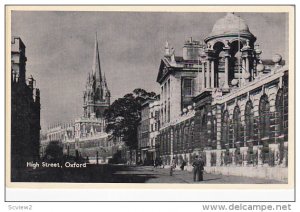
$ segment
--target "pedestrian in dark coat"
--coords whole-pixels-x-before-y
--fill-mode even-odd
[[[199,169],[200,171],[198,156],[196,155],[192,165],[193,167],[193,178],[194,182],[197,181],[199,181]]]
[[[187,161],[183,160],[181,166],[180,167],[183,172],[185,165],[186,167],[186,162]]]
[[[204,168],[205,164],[203,159],[201,155],[200,154],[199,161],[199,181],[203,181],[203,176]]]

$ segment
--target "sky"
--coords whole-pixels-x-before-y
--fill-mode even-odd
[[[132,91],[136,88],[143,88],[149,91],[159,92],[159,85],[156,81],[160,60],[163,56],[165,43],[167,41],[174,47],[176,56],[182,56],[182,48],[185,40],[191,37],[196,40],[203,40],[211,31],[215,22],[226,15],[226,13],[182,13],[174,12],[170,13],[156,12],[71,12],[45,11],[12,11],[12,35],[21,37],[26,46],[27,65],[26,63],[27,77],[31,75],[36,79],[36,84],[41,92],[41,121],[42,131],[49,124],[68,121],[82,116],[83,93],[87,76],[92,69],[94,45],[96,31],[98,36],[102,72],[105,72],[106,77],[111,94],[112,101]],[[285,13],[237,13],[248,25],[250,30],[257,38],[256,43],[260,44],[263,59],[270,59],[276,53],[282,54],[284,60],[288,58],[288,42],[287,38],[288,18]]]

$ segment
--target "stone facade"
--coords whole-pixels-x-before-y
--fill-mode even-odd
[[[25,52],[25,46],[20,37],[12,37],[11,46],[11,157],[12,177],[12,181],[18,178],[17,174],[13,170],[25,167],[27,161],[34,161],[39,159],[39,148],[40,126],[40,93],[39,89],[35,87],[35,81],[32,76],[27,79],[26,76],[26,62],[27,60]]]
[[[217,21],[208,37],[204,40],[205,44],[190,40],[184,44],[183,58],[174,56],[174,51],[168,52],[168,44],[160,66],[157,81],[161,87],[161,119],[162,125],[159,136],[160,154],[165,164],[170,164],[173,157],[179,165],[184,160],[190,164],[196,154],[202,154],[206,164],[207,170],[217,172],[218,168],[212,169],[207,167],[260,167],[264,166],[273,167],[288,167],[287,157],[288,149],[288,76],[289,70],[279,54],[275,54],[272,60],[263,60],[259,57],[262,52],[255,42],[256,38],[250,31],[245,21],[232,13],[228,13],[225,17]],[[282,175],[287,176],[287,169]],[[188,42],[189,48],[185,49]],[[188,57],[184,54],[192,56]]]
[[[141,114],[141,119],[140,123],[138,127],[138,148],[139,156],[138,161],[144,164],[153,164],[156,157],[156,142],[159,131],[158,131],[160,123],[159,122],[159,101],[154,99],[155,100],[148,100],[142,105]]]

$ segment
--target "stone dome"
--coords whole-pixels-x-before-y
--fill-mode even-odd
[[[248,26],[245,21],[236,15],[232,13],[226,13],[228,14],[224,17],[216,21],[211,32],[206,40],[209,40],[216,37],[223,37],[229,35],[236,35],[240,34],[240,36],[253,37],[254,37],[252,33],[250,31]]]

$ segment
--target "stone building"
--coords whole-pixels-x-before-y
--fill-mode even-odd
[[[183,160],[181,153],[186,157],[186,153],[193,151],[189,147],[179,144],[174,140],[180,135],[184,135],[183,130],[188,134],[186,125],[193,127],[194,123],[191,118],[191,115],[194,116],[194,111],[192,111],[193,105],[193,98],[199,94],[199,83],[201,79],[201,65],[198,56],[204,48],[204,44],[191,38],[185,42],[183,49],[183,57],[175,56],[175,50],[169,46],[168,42],[166,42],[165,50],[165,54],[161,62],[157,79],[157,81],[160,85],[161,90],[160,97],[160,130],[158,148],[158,154],[163,157],[165,163],[169,164],[174,153],[179,155],[180,159],[175,156],[177,162],[178,159]],[[180,128],[178,122],[183,119],[187,119],[189,122]],[[188,130],[192,132],[194,130]],[[175,131],[178,127],[179,129]]]
[[[288,68],[279,54],[275,54],[272,60],[264,60],[260,58],[262,52],[255,42],[256,38],[250,31],[245,21],[233,13],[229,13],[224,17],[217,21],[213,27],[212,32],[204,39],[205,45],[201,47],[194,45],[188,49],[183,51],[183,57],[176,57],[173,50],[169,56],[168,47],[160,66],[157,81],[161,86],[161,120],[162,124],[159,137],[162,156],[167,165],[173,157],[180,164],[184,159],[190,164],[196,154],[202,154],[206,162],[206,170],[212,172],[241,175],[266,177],[266,172],[269,177],[274,173],[274,178],[282,179],[287,177],[287,169],[282,170],[265,168],[269,171],[262,173],[245,171],[244,168],[255,167],[285,167],[289,164],[287,158],[288,143]],[[237,166],[241,169],[230,169]],[[192,58],[186,58],[188,54]],[[191,39],[188,43],[193,43]]]
[[[68,156],[80,156],[84,158],[89,158],[90,163],[106,162],[115,154],[121,144],[114,141],[114,138],[105,132],[106,125],[106,121],[104,117],[104,111],[110,106],[110,93],[105,76],[101,71],[98,41],[96,36],[95,42],[92,72],[88,74],[83,99],[83,116],[69,123],[63,124],[57,124],[53,125],[47,130],[45,138],[42,142],[44,144],[40,154],[44,154],[44,151],[48,143],[52,141],[59,141],[63,147],[64,154]]]
[[[35,161],[39,159],[39,148],[40,126],[40,93],[39,89],[35,87],[35,81],[32,76],[26,79],[26,63],[27,59],[25,50],[26,48],[20,37],[12,37],[11,46],[11,154],[12,180],[19,177],[14,174],[14,169],[18,169],[26,166],[26,161]]]
[[[141,161],[145,164],[153,165],[152,164],[156,157],[156,144],[157,136],[159,133],[158,128],[159,130],[159,100],[158,100],[152,99],[154,100],[148,100],[144,103],[143,103],[141,111],[141,119],[140,123],[138,127],[138,151],[140,155],[140,157],[137,161]]]
[[[74,138],[75,134],[74,133],[74,121],[71,121],[67,123],[59,123],[51,124],[48,126],[46,131],[42,131],[41,133],[40,142],[40,155],[42,158],[45,154],[46,149],[49,143],[54,141],[58,141],[60,145],[61,145],[66,142],[70,142],[75,139]],[[63,150],[64,150],[64,154],[76,155],[75,154],[75,146],[71,144],[71,149],[70,146],[68,150],[66,146]]]
[[[87,78],[86,87],[84,93],[83,99],[84,103],[83,102],[84,116],[86,118],[94,117],[99,118],[103,118],[103,114],[105,109],[109,107],[110,103],[110,91],[108,87],[106,79],[105,74],[102,75],[100,61],[99,47],[98,46],[97,36],[96,35],[95,44],[94,55],[94,59],[92,68],[92,72],[91,74],[89,73]]]
[[[149,152],[151,161],[152,160],[154,160],[157,158],[157,154],[156,154],[158,150],[157,145],[157,140],[159,133],[160,123],[159,116],[160,108],[160,104],[159,97],[158,99],[149,103],[150,121],[150,127],[149,125],[150,130],[149,137],[150,143],[148,152]]]

